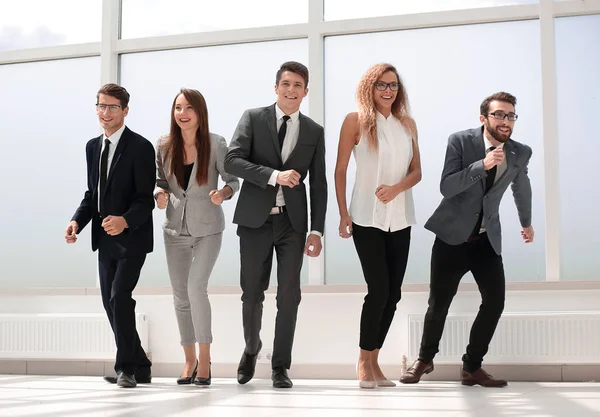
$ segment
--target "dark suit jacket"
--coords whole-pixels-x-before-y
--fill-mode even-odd
[[[267,107],[248,110],[244,113],[235,131],[225,159],[225,169],[228,173],[244,179],[239,196],[234,216],[233,222],[239,225],[255,228],[262,226],[268,218],[271,209],[275,204],[278,187],[268,186],[268,180],[275,169],[282,171],[294,169],[301,175],[300,184],[292,188],[283,186],[283,192],[290,221],[295,232],[304,233],[308,232],[307,195],[304,180],[309,173],[311,216],[311,229],[323,233],[325,220],[327,201],[327,186],[325,164],[324,128],[300,113],[299,120],[299,137],[296,145],[286,162],[282,162],[276,127],[275,104]]]
[[[104,199],[107,215],[123,216],[129,225],[120,235],[109,237],[109,241],[113,246],[114,253],[123,258],[140,256],[153,251],[153,232],[152,211],[154,207],[153,193],[156,176],[154,147],[149,141],[125,127],[114,154],[109,171]],[[88,223],[92,221],[92,250],[97,250],[99,240],[104,232],[101,226],[102,220],[98,211],[98,197],[99,165],[103,136],[89,140],[86,146],[87,172],[88,189],[72,219],[79,224],[79,234]]]
[[[439,206],[425,225],[425,228],[433,232],[443,241],[452,245],[457,245],[466,241],[475,227],[481,210],[483,209],[485,225],[489,241],[497,254],[501,254],[501,228],[499,214],[499,206],[503,195],[509,185],[511,186],[521,225],[528,228],[531,224],[531,207],[532,193],[527,166],[533,153],[530,147],[510,139],[503,146],[507,169],[486,194],[485,191],[485,179],[487,175],[483,165],[485,150],[483,135],[483,127],[453,133],[449,138],[440,187],[443,198]]]

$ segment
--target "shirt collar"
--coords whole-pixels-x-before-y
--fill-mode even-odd
[[[483,133],[483,134],[485,149],[486,151],[491,148],[490,147],[494,146],[488,139],[485,133],[485,129]],[[495,148],[503,149],[505,143],[501,143]]]
[[[276,103],[275,109],[276,113],[276,119],[278,120],[282,118],[285,114],[279,107]],[[290,116],[292,123],[294,123],[298,121],[300,111],[299,110],[287,116]]]
[[[376,120],[382,121],[385,122],[389,121],[395,118],[393,114],[391,112],[390,114],[387,118],[380,113],[380,112],[376,110]]]
[[[125,124],[123,124],[123,126],[115,132],[109,137],[106,136],[106,134],[103,134],[103,141],[107,139],[111,142],[111,145],[116,145],[120,139],[123,133],[125,128]]]

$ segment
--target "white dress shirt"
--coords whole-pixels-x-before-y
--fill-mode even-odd
[[[106,136],[106,134],[103,134],[102,139],[102,143],[98,165],[99,169],[98,170],[100,176],[101,170],[101,155],[104,150],[105,146],[105,141],[107,138],[110,142],[110,145],[108,154],[107,175],[107,179],[115,152],[117,146],[120,139],[125,128],[125,125],[120,128],[109,137]],[[98,211],[100,211],[100,191],[99,187],[100,185],[100,181],[98,181]]]
[[[287,127],[281,152],[282,161],[285,163],[288,158],[297,144],[299,136],[299,129],[300,125],[299,120],[299,110],[287,116],[291,116],[287,121]],[[283,118],[286,114],[280,109],[278,105],[275,105],[276,119],[276,127],[278,133],[283,123]],[[286,205],[281,185],[276,196],[276,206],[282,206]],[[274,170],[268,182],[270,186],[277,187],[277,177],[280,172],[279,170]],[[316,231],[309,232],[322,237],[322,233]]]
[[[356,175],[349,212],[354,223],[360,226],[377,228],[384,231],[395,232],[416,224],[414,204],[411,188],[400,193],[392,200],[385,204],[376,197],[376,188],[383,184],[391,186],[397,184],[408,175],[409,169],[413,156],[413,138],[398,119],[391,114],[387,119],[377,111],[377,133],[378,151],[373,151],[369,147],[367,134],[362,134],[359,143],[354,147],[353,151],[356,163]]]

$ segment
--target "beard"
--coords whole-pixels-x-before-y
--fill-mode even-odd
[[[512,129],[508,127],[507,127],[509,130],[507,134],[505,134],[497,130],[497,128],[493,128],[487,120],[485,123],[485,127],[486,129],[493,138],[499,142],[503,143],[507,142],[510,138],[512,134]]]

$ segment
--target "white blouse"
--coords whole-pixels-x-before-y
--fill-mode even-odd
[[[382,203],[375,195],[376,190],[379,185],[393,185],[398,183],[407,175],[413,155],[412,138],[397,118],[391,115],[387,118],[377,112],[377,129],[378,151],[369,150],[367,134],[363,134],[353,150],[356,163],[356,175],[350,207],[350,214],[354,223],[366,227],[373,227],[386,231],[394,232],[416,224],[412,189],[399,193],[394,199],[386,204]]]

